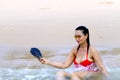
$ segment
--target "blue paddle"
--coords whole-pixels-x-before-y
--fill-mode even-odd
[[[31,50],[30,51],[33,56],[39,59],[40,58],[42,58],[42,54],[40,50],[37,48],[31,48]]]

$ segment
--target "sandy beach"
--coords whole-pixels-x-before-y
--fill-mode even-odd
[[[84,0],[76,1],[69,1],[67,0],[63,2],[64,1],[57,0],[59,1],[54,0],[50,1],[38,1],[40,0],[33,1],[25,0],[18,1],[14,0],[10,1],[9,0],[5,0],[0,2],[0,7],[2,7],[0,10],[0,43],[1,45],[26,46],[30,45],[33,46],[44,46],[48,47],[55,46],[72,46],[76,45],[74,38],[74,30],[77,26],[82,25],[83,25],[89,28],[90,30],[91,44],[99,46],[97,45],[107,46],[105,45],[112,46],[119,46],[120,42],[120,38],[119,36],[117,37],[118,34],[120,34],[119,30],[120,28],[120,14],[120,4],[119,6],[120,1],[118,0],[110,0],[106,1],[102,0],[82,1]]]

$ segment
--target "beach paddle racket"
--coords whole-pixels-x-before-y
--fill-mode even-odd
[[[42,54],[40,50],[37,48],[31,48],[30,53],[35,57],[39,59],[40,58],[42,58]]]

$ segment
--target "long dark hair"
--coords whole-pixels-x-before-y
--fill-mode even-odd
[[[84,26],[79,26],[74,30],[81,30],[82,31],[84,35],[88,34],[87,41],[87,52],[89,49],[90,43],[89,36],[89,32],[88,28],[87,28]],[[78,51],[80,47],[80,45],[78,45],[77,50]]]

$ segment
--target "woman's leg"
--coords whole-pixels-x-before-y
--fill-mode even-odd
[[[88,72],[87,71],[83,72],[76,71],[76,72],[71,73],[71,80],[81,80],[87,76]]]
[[[69,76],[69,74],[68,73],[63,71],[59,71],[57,74],[57,80],[65,80],[67,76],[68,78]]]
[[[71,75],[71,80],[81,80],[79,76],[78,77],[78,73],[74,72],[72,73],[71,73],[70,77]]]
[[[102,78],[104,78],[102,74],[97,72],[83,71],[85,72],[74,72],[74,74],[77,74],[75,75],[81,79],[78,79],[79,80],[84,79],[93,80],[97,80],[95,79],[100,80],[106,80]],[[74,80],[78,80],[76,79],[72,79]]]

